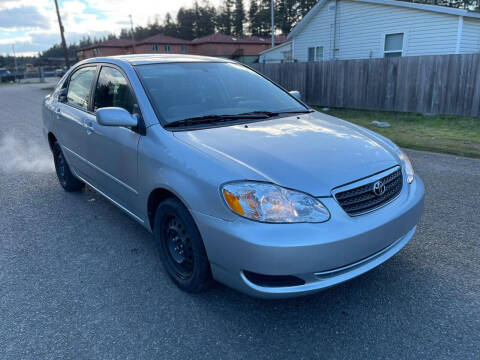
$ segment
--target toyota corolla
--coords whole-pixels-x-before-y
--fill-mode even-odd
[[[81,62],[68,71],[44,102],[43,109],[44,131],[50,145],[60,185],[67,191],[81,191],[86,183],[152,232],[166,271],[182,290],[196,292],[206,288],[214,279],[249,295],[267,298],[298,296],[321,290],[353,278],[381,264],[402,249],[413,236],[423,210],[424,186],[405,153],[389,140],[371,131],[312,109],[301,100],[299,92],[289,92],[244,65],[225,59],[179,55],[132,55],[89,59]]]

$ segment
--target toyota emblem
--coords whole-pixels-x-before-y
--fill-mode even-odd
[[[386,186],[382,180],[375,182],[373,185],[373,191],[376,196],[380,196],[384,194],[386,190]]]

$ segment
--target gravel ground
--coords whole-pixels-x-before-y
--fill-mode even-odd
[[[41,133],[41,100],[46,93],[38,84],[0,87],[0,359],[150,359],[154,358],[295,359],[327,358],[358,359],[373,358],[480,359],[480,223],[478,211],[480,203],[480,161],[470,159],[408,150],[417,172],[426,183],[427,192],[425,213],[414,238],[400,253],[383,265],[356,279],[313,296],[279,301],[267,301],[250,298],[218,284],[211,291],[195,295],[181,293],[167,277],[155,253],[152,238],[143,228],[90,189],[80,194],[66,194],[57,182],[47,144]]]

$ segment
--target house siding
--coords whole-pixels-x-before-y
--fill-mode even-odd
[[[308,60],[308,47],[323,46],[324,48],[324,58],[329,59],[332,57],[331,48],[332,43],[331,38],[333,27],[333,12],[329,8],[330,3],[327,3],[310,21],[296,37],[295,35],[293,44],[294,48],[293,53],[296,60],[304,62]]]
[[[385,34],[403,32],[404,36],[403,56],[432,55],[455,53],[457,44],[458,16],[428,11],[345,0],[337,2],[336,39],[336,46],[335,59],[355,59],[383,57],[384,43]],[[331,1],[326,3],[310,21],[294,38],[294,50],[295,58],[299,61],[308,61],[308,47],[319,46],[324,46],[324,59],[334,59],[333,42],[335,10],[335,2]],[[479,48],[478,37],[471,34],[480,32],[480,21],[476,20],[465,19],[460,52],[465,53],[477,52]]]
[[[463,25],[462,36],[460,50],[461,53],[475,53],[480,52],[480,21],[464,18]]]
[[[277,48],[262,54],[260,56],[259,62],[264,63],[279,63],[285,60],[284,57],[284,52],[292,51],[291,50],[291,43],[286,43],[288,44],[281,45],[277,47]]]

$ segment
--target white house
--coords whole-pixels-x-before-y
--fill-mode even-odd
[[[480,13],[460,9],[390,0],[320,0],[311,10],[294,28],[288,36],[291,43],[291,55],[294,60],[303,62],[339,59],[359,59],[384,57],[473,53],[480,52]],[[277,47],[261,53],[264,59],[282,48]]]
[[[262,63],[275,63],[292,62],[292,41],[288,41],[284,43],[263,51],[260,53],[259,62]]]

